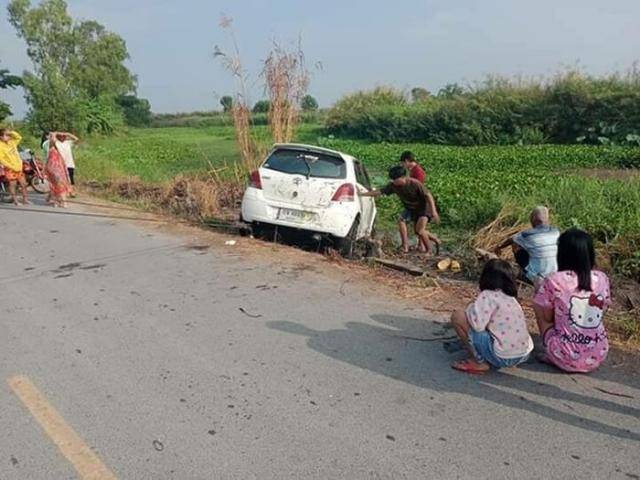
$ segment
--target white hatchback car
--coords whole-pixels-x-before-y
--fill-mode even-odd
[[[336,246],[344,253],[351,252],[354,242],[371,234],[377,213],[374,198],[357,196],[356,191],[367,191],[371,189],[370,179],[362,162],[347,154],[319,147],[299,144],[276,144],[258,170],[251,172],[248,186],[242,199],[242,220],[259,228],[264,225],[286,227],[331,236]]]

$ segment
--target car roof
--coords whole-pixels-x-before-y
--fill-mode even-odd
[[[279,149],[290,149],[305,150],[318,153],[325,153],[339,156],[346,160],[352,161],[356,159],[350,155],[344,153],[339,151],[317,146],[305,144],[291,143],[277,143],[273,145],[272,150]]]

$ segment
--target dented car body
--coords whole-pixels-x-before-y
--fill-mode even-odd
[[[258,170],[251,173],[242,203],[242,220],[256,226],[263,225],[280,226],[330,235],[337,239],[357,240],[371,235],[376,215],[376,208],[374,198],[358,196],[357,192],[371,190],[370,179],[361,161],[347,154],[315,146],[296,144],[276,144]]]

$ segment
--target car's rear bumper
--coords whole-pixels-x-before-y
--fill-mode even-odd
[[[242,202],[242,219],[249,223],[260,223],[280,226],[332,235],[336,237],[346,237],[358,213],[357,202],[333,202],[328,207],[310,208],[278,202],[265,200],[261,190],[249,187],[245,192]],[[294,220],[279,218],[280,209],[291,209],[305,212],[304,218]]]

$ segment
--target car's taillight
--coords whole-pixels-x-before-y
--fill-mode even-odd
[[[333,196],[332,201],[339,202],[349,202],[354,201],[355,197],[355,189],[353,184],[346,183],[340,186]]]
[[[254,170],[256,171],[252,171],[249,175],[249,186],[258,189],[262,189],[262,186],[260,174],[258,170]]]

